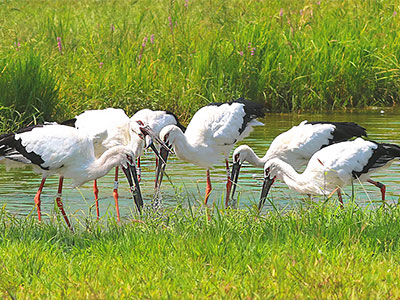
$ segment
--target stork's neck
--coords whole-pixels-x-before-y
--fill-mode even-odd
[[[175,136],[173,141],[171,141],[175,152],[178,157],[184,160],[190,161],[192,155],[196,155],[198,151],[197,147],[196,147],[190,143],[185,135],[181,130],[175,132]]]
[[[280,158],[278,159],[282,160],[280,156],[275,152],[274,151],[270,151],[270,148],[269,148],[266,153],[260,160],[264,162],[265,163],[270,160],[276,158]]]
[[[107,150],[98,158],[93,161],[88,167],[88,177],[85,181],[93,180],[106,175],[111,169],[115,167],[120,165],[126,158],[126,146],[116,146]]]
[[[246,161],[252,165],[256,167],[263,167],[268,158],[265,156],[261,158],[254,152],[254,150],[249,147],[247,149]]]
[[[308,177],[308,173],[299,174],[291,165],[277,158],[276,162],[278,170],[277,178],[282,179],[287,184],[289,188],[301,193],[306,194],[319,194],[320,192],[313,183],[313,181]]]
[[[129,146],[131,150],[134,157],[138,157],[142,155],[143,153],[144,148],[145,144],[144,140],[135,134],[131,139],[131,141],[128,146]]]
[[[277,154],[270,151],[267,151],[265,155],[262,157],[260,158],[250,147],[250,151],[248,152],[247,161],[251,164],[257,167],[263,167],[266,162],[270,160],[275,158],[279,158],[279,156]]]

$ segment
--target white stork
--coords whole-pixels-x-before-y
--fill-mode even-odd
[[[74,187],[81,185],[87,181],[96,179],[105,175],[109,172],[111,168],[121,165],[129,170],[127,171],[128,181],[132,167],[129,162],[132,158],[134,154],[130,145],[126,146],[117,145],[106,150],[100,157],[96,158],[93,144],[96,138],[103,138],[99,136],[91,137],[73,127],[55,124],[48,124],[28,127],[21,130],[15,133],[4,134],[0,136],[0,162],[13,165],[14,163],[31,165],[36,172],[42,173],[42,180],[39,188],[34,200],[37,207],[39,220],[41,220],[40,197],[46,178],[50,175],[57,173],[60,177],[58,191],[56,202],[68,226],[72,229],[71,225],[65,213],[61,199],[62,186],[64,177],[72,179]],[[104,131],[101,135],[107,134]],[[130,188],[133,190],[133,183]]]
[[[374,181],[370,178],[371,174],[389,167],[393,163],[395,159],[400,159],[400,147],[397,145],[363,140],[361,137],[353,141],[347,141],[331,145],[324,148],[315,153],[311,158],[305,170],[302,174],[298,174],[293,167],[288,163],[279,158],[274,158],[266,162],[264,168],[264,181],[260,198],[259,211],[264,204],[270,188],[276,179],[282,180],[292,189],[301,193],[313,195],[325,195],[329,197],[337,191],[342,206],[343,203],[340,191],[340,187],[350,184],[354,179],[358,179],[362,182],[368,182],[380,188],[383,203],[385,201],[386,188],[384,184]]]
[[[147,132],[153,137],[159,137],[161,130],[165,127],[169,125],[175,125],[183,131],[181,132],[185,132],[186,128],[180,123],[177,116],[173,113],[169,111],[155,111],[148,109],[142,109],[134,114],[131,118],[132,121],[135,121],[144,126],[148,130]],[[165,147],[161,147],[161,149],[159,149],[161,158],[164,161],[160,165],[158,157],[156,154],[156,172],[155,187],[158,188],[158,174],[160,174],[161,168],[165,167],[168,157],[169,151]],[[137,160],[139,169],[140,171],[140,158],[139,156]]]
[[[227,103],[212,103],[202,108],[196,112],[184,133],[177,126],[171,125],[165,127],[161,130],[160,137],[166,144],[172,145],[177,156],[181,159],[190,162],[207,169],[207,184],[204,202],[206,205],[212,189],[209,170],[223,158],[225,159],[227,174],[228,178],[226,186],[227,190],[226,205],[228,205],[229,195],[231,186],[228,157],[235,143],[243,139],[249,135],[253,126],[264,125],[254,119],[264,117],[264,111],[262,105],[241,98]]]
[[[150,134],[153,138],[158,139],[158,134],[161,129],[160,126],[165,126],[171,124],[180,124],[176,116],[170,112],[164,111],[154,111],[147,109],[140,110],[130,118],[125,113],[122,109],[110,108],[100,110],[88,110],[72,119],[64,122],[62,124],[73,126],[91,136],[98,136],[100,132],[107,132],[103,139],[97,138],[95,144],[95,153],[97,157],[103,153],[108,149],[117,145],[126,145],[130,144],[134,153],[133,157],[138,159],[137,169],[137,179],[139,183],[141,178],[140,160],[145,144],[142,133]],[[118,221],[120,220],[118,201],[118,165],[115,169],[113,197],[115,201]],[[93,186],[95,198],[97,219],[99,218],[98,189],[96,179]],[[158,151],[151,142],[148,142],[149,146],[154,150],[158,161]],[[139,210],[141,209],[142,203],[136,203]],[[149,131],[143,128],[145,124]]]
[[[353,122],[313,122],[303,121],[298,125],[293,127],[287,131],[282,133],[275,138],[272,142],[264,157],[258,157],[256,153],[247,145],[242,145],[235,149],[233,156],[233,162],[231,178],[233,185],[231,198],[233,198],[236,189],[240,168],[245,161],[256,167],[262,168],[267,161],[274,158],[278,158],[288,163],[298,171],[302,166],[306,165],[314,153],[326,146],[336,143],[345,141],[355,137],[367,136],[366,129]]]

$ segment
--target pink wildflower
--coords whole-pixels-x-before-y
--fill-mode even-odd
[[[57,45],[60,53],[62,53],[62,48],[61,37],[57,37]]]

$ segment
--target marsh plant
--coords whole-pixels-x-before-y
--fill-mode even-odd
[[[55,116],[59,121],[90,108],[121,107],[131,114],[144,107],[168,109],[178,113],[179,117],[188,119],[198,108],[211,101],[225,101],[242,96],[261,102],[273,111],[325,110],[364,107],[368,105],[392,105],[399,102],[399,41],[397,37],[400,27],[397,1],[276,1],[252,1],[244,5],[241,0],[225,1],[152,1],[148,0],[111,2],[86,0],[75,3],[61,1],[31,1],[5,2],[1,4],[0,17],[5,20],[0,30],[4,38],[0,40],[1,80],[17,87],[26,82],[26,88],[18,94],[14,91],[9,99],[19,103],[27,101],[31,89],[47,95],[45,99],[35,96],[32,103],[47,118],[53,106],[53,91],[59,111]],[[10,81],[11,74],[22,74],[14,82]],[[54,89],[53,81],[57,82],[59,89]]]
[[[15,130],[17,127],[47,120],[52,120],[56,111],[56,107],[58,103],[58,86],[55,78],[46,67],[42,59],[31,51],[28,51],[25,55],[6,60],[7,59],[0,60],[0,69],[3,70],[0,77],[0,123],[2,131],[9,130]]]

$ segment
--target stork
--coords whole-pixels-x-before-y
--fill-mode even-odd
[[[25,128],[15,133],[4,134],[0,136],[0,163],[22,165],[31,165],[36,172],[42,173],[42,180],[40,186],[34,199],[37,209],[39,221],[41,220],[40,197],[46,179],[49,175],[56,174],[60,175],[56,202],[69,228],[73,229],[64,210],[61,198],[62,188],[64,178],[72,178],[74,187],[79,186],[88,181],[97,179],[107,174],[111,168],[122,165],[124,169],[132,190],[137,196],[137,201],[142,201],[138,185],[134,188],[131,178],[136,172],[130,162],[135,155],[130,145],[127,146],[117,145],[108,149],[97,158],[95,155],[94,144],[96,138],[103,138],[99,136],[91,137],[73,127],[55,124],[49,124],[45,125],[38,125]],[[99,135],[107,134],[105,131]]]
[[[267,161],[274,158],[278,158],[288,163],[298,171],[302,166],[306,165],[313,154],[322,148],[332,144],[345,141],[355,137],[367,136],[366,129],[353,122],[309,122],[305,120],[298,125],[293,127],[287,131],[280,134],[273,140],[264,157],[258,157],[252,148],[246,145],[242,145],[235,149],[233,156],[233,162],[231,175],[231,179],[233,183],[231,199],[235,198],[234,197],[241,165],[246,161],[256,167],[262,168]]]
[[[160,131],[165,127],[169,125],[175,125],[183,131],[181,132],[185,132],[186,128],[180,123],[178,117],[173,113],[169,111],[155,111],[148,109],[142,109],[134,114],[131,118],[131,121],[135,121],[144,126],[148,130],[147,132],[153,137],[159,137]],[[156,171],[155,188],[157,188],[159,181],[157,175],[160,174],[161,168],[165,167],[169,155],[169,151],[166,147],[162,147],[156,150],[158,150],[163,161],[163,163],[159,163],[158,157],[156,154]],[[137,158],[137,164],[140,171],[140,157]]]
[[[160,130],[160,126],[171,124],[180,124],[177,118],[173,113],[164,111],[154,111],[147,109],[140,110],[130,118],[125,113],[122,109],[110,108],[100,110],[88,110],[72,119],[64,122],[62,124],[73,126],[91,136],[96,136],[101,132],[107,131],[107,135],[101,140],[97,138],[95,144],[95,151],[96,157],[100,156],[106,150],[117,145],[132,145],[134,153],[134,157],[138,159],[137,170],[137,179],[139,183],[141,178],[140,160],[145,144],[143,137],[144,132],[148,138],[150,134],[154,139],[158,140],[158,134]],[[115,202],[117,214],[117,219],[119,222],[120,218],[118,200],[118,175],[119,169],[117,165],[115,169],[113,195]],[[97,180],[94,180],[93,189],[95,198],[97,219],[99,217],[98,189]],[[149,145],[155,153],[158,161],[158,151],[149,139],[147,139]],[[137,203],[139,211],[142,203]],[[147,125],[148,131],[144,128],[144,123]],[[142,129],[138,128],[142,125]]]
[[[225,159],[227,175],[227,192],[225,205],[228,206],[229,195],[231,187],[229,163],[228,160],[229,154],[236,142],[240,141],[249,135],[253,126],[264,125],[254,119],[264,117],[264,113],[262,105],[241,98],[227,103],[212,103],[202,108],[196,112],[184,133],[177,126],[171,125],[165,127],[161,130],[160,135],[161,140],[172,146],[178,158],[205,168],[207,175],[207,184],[204,202],[206,206],[212,189],[210,175],[210,169],[221,160],[221,158]],[[161,184],[162,175],[159,184]]]
[[[356,179],[362,182],[368,182],[380,188],[383,204],[385,200],[385,193],[386,189],[385,185],[370,178],[372,174],[381,170],[389,167],[396,159],[400,159],[400,146],[394,144],[373,142],[358,138],[353,141],[346,141],[328,146],[316,152],[311,158],[305,170],[302,174],[297,173],[292,165],[277,157],[267,161],[264,167],[264,181],[260,198],[259,211],[264,204],[270,188],[276,179],[282,180],[292,189],[301,193],[313,195],[324,195],[330,197],[333,193],[337,191],[342,206],[343,204],[340,188],[351,183]]]

